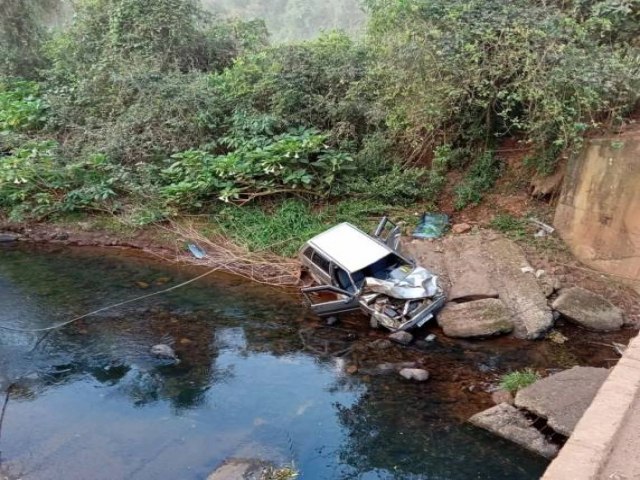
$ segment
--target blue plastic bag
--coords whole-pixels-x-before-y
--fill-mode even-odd
[[[415,238],[428,239],[442,237],[448,228],[450,223],[448,215],[441,213],[424,213],[418,225],[413,232],[412,236]]]

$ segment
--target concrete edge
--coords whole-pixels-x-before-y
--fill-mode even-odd
[[[576,426],[573,433],[556,458],[550,465],[543,476],[542,480],[564,480],[569,479],[596,480],[605,466],[619,430],[626,421],[636,396],[640,395],[640,336],[636,336],[629,344],[623,356],[600,388],[591,404]]]

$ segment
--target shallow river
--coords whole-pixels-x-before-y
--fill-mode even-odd
[[[259,458],[281,464],[293,462],[304,479],[537,479],[547,464],[544,460],[464,423],[466,417],[490,405],[488,390],[499,374],[524,366],[555,368],[577,363],[606,364],[607,359],[577,344],[574,350],[542,342],[523,343],[507,339],[481,342],[453,342],[442,337],[436,327],[429,327],[439,339],[420,348],[376,350],[368,345],[383,333],[369,331],[365,319],[355,314],[336,328],[328,328],[309,316],[297,295],[254,285],[233,277],[217,275],[178,290],[77,322],[43,338],[37,334],[0,331],[0,383],[2,398],[12,383],[0,440],[0,477],[33,479],[202,479],[227,458]],[[17,247],[0,247],[0,325],[22,328],[42,328],[103,306],[169,287],[203,272],[192,267],[172,267],[141,256],[109,250]],[[383,361],[420,360],[433,376],[424,384],[406,382],[398,376],[367,375],[367,369]],[[181,361],[178,365],[151,357],[148,348],[157,343],[172,343]],[[346,348],[353,350],[339,359],[331,355]]]

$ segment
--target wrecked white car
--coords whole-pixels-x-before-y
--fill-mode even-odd
[[[384,216],[373,235],[369,235],[349,223],[339,224],[307,241],[298,254],[304,270],[316,285],[301,288],[313,312],[322,317],[332,317],[345,312],[361,310],[370,317],[372,326],[382,326],[392,331],[405,330],[424,325],[445,302],[445,297],[436,276],[400,253],[398,249],[400,229]]]

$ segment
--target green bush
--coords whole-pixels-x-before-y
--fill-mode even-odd
[[[0,79],[0,131],[20,131],[25,132],[39,130],[44,126],[48,119],[48,104],[40,97],[40,88],[37,83],[25,81],[9,81]]]
[[[492,188],[500,174],[501,168],[501,164],[499,160],[495,158],[493,152],[487,150],[477,158],[470,167],[461,183],[456,186],[455,191],[455,200],[454,204],[455,208],[459,210],[464,208],[469,205],[478,205],[481,201],[485,193]]]
[[[500,387],[505,390],[514,393],[521,389],[526,387],[536,382],[540,377],[538,373],[528,367],[527,369],[511,372],[502,376],[500,382]]]
[[[327,194],[341,173],[350,168],[351,158],[348,154],[335,150],[326,144],[327,136],[313,130],[300,129],[272,137],[257,137],[243,142],[234,150],[224,155],[217,156],[204,151],[192,150],[173,155],[174,163],[162,171],[162,179],[166,185],[161,190],[169,202],[184,206],[201,207],[203,200],[214,196],[223,201],[247,201],[254,198],[290,193],[315,194]],[[235,142],[235,138],[226,138],[227,143]]]
[[[445,140],[457,146],[475,146],[481,149],[491,145],[496,137],[522,135],[533,147],[542,169],[549,168],[549,160],[561,150],[578,144],[586,128],[612,124],[638,100],[639,64],[638,50],[628,36],[616,36],[614,24],[624,23],[628,29],[638,15],[637,7],[623,7],[615,0],[596,2],[532,2],[524,0],[448,0],[391,2],[384,0],[367,0],[371,15],[369,42],[376,50],[377,67],[371,70],[370,82],[380,89],[379,109],[387,112],[386,123],[414,151],[428,151]]]
[[[143,189],[140,181],[131,171],[111,162],[103,155],[94,155],[84,160],[68,163],[60,156],[59,145],[53,140],[24,143],[10,151],[8,156],[3,157],[0,162],[0,206],[7,211],[11,219],[42,219],[54,214],[66,212],[94,210],[113,210],[119,208],[115,201],[118,197],[140,193]]]
[[[217,96],[226,106],[227,116],[248,122],[267,116],[276,121],[271,124],[285,129],[302,126],[330,132],[335,139],[357,140],[367,129],[366,115],[367,105],[366,96],[351,96],[351,87],[366,76],[367,49],[357,44],[344,34],[331,31],[314,40],[293,45],[281,45],[272,47],[258,53],[242,56],[235,61],[232,67],[211,78]]]

